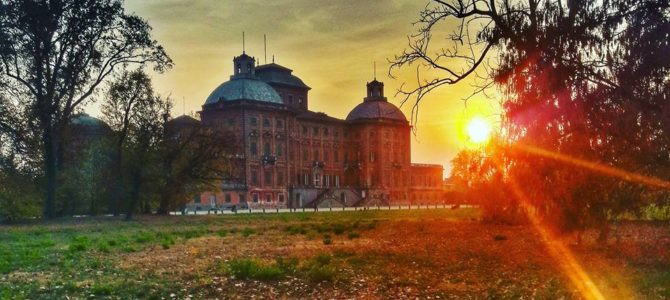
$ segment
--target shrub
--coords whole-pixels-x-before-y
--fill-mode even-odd
[[[348,237],[349,239],[353,239],[358,238],[360,237],[360,233],[356,232],[349,232]]]
[[[91,245],[91,241],[87,238],[89,237],[82,236],[78,236],[74,238],[73,239],[68,248],[69,252],[79,252],[87,250]]]
[[[41,214],[41,203],[34,199],[41,199],[32,189],[25,187],[15,190],[13,186],[2,186],[5,184],[0,177],[0,222],[14,222],[27,219],[38,218]]]
[[[138,243],[146,243],[151,241],[155,238],[154,237],[150,232],[143,231],[136,234],[135,241]]]
[[[310,281],[314,282],[333,281],[336,275],[336,271],[335,267],[331,266],[331,256],[327,254],[319,254],[310,261],[306,266],[306,273]]]
[[[249,227],[245,228],[241,231],[242,236],[247,237],[255,233],[256,233],[254,229],[252,228],[247,228]]]
[[[293,257],[291,257],[286,258],[282,257],[277,257],[276,259],[276,263],[277,267],[278,267],[286,273],[293,273],[297,268],[299,264],[299,259],[296,257],[291,256]]]
[[[334,234],[339,235],[345,232],[346,230],[345,224],[337,223],[333,225],[332,229]]]
[[[328,245],[332,244],[332,241],[331,236],[326,234],[326,235],[323,236],[323,241],[324,245]]]
[[[273,280],[277,280],[284,276],[284,270],[277,265],[269,265],[254,259],[245,258],[247,259],[234,259],[226,264],[226,271],[239,279]]]
[[[301,234],[307,234],[307,230],[304,228],[300,226],[294,225],[290,225],[286,227],[285,226],[285,231],[292,235]]]
[[[220,237],[224,237],[227,236],[228,231],[227,231],[223,229],[217,231],[217,235]]]
[[[110,251],[110,246],[106,243],[98,243],[97,248],[97,250],[103,253],[109,253]]]

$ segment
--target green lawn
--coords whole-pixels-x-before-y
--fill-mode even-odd
[[[0,226],[0,299],[106,298],[214,298],[227,298],[254,295],[268,297],[309,298],[322,296],[387,298],[402,295],[409,297],[471,298],[572,298],[577,296],[530,229],[520,226],[481,224],[475,209],[376,211],[199,216],[146,217],[130,222],[108,219],[65,219],[44,224]],[[586,261],[596,261],[601,265],[584,265],[594,270],[594,279],[606,295],[631,295],[644,298],[670,298],[670,277],[666,257],[650,262],[639,261],[635,255],[621,256],[616,246],[605,248],[579,247],[575,252]],[[614,288],[606,274],[597,274],[605,265],[610,272],[621,273]]]

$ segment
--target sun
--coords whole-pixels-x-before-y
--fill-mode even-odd
[[[480,117],[475,117],[468,122],[466,129],[470,142],[478,144],[486,142],[490,138],[491,132],[491,127],[487,121]]]

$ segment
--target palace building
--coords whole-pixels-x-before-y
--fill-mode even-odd
[[[288,68],[274,63],[257,66],[255,58],[244,53],[233,59],[233,75],[213,90],[199,112],[202,124],[224,131],[235,141],[222,141],[235,144],[233,176],[223,181],[218,190],[197,195],[187,206],[192,209],[204,209],[237,205],[252,207],[278,207],[282,208],[364,206],[417,203],[440,203],[444,201],[442,165],[412,164],[410,141],[411,127],[405,115],[384,96],[384,84],[375,79],[367,84],[367,93],[360,104],[353,108],[344,120],[309,110],[309,87]]]

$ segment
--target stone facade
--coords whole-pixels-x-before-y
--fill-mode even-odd
[[[243,54],[233,59],[235,68],[230,80],[217,87],[208,98],[200,113],[201,123],[226,132],[226,136],[233,136],[235,141],[222,141],[236,144],[234,176],[225,180],[217,192],[205,192],[193,199],[187,206],[194,209],[207,209],[211,207],[264,207],[268,208],[331,207],[443,202],[442,165],[412,165],[410,159],[410,125],[403,113],[384,97],[383,84],[375,79],[367,84],[368,93],[363,102],[354,108],[344,120],[308,110],[308,93],[310,88],[288,68],[275,64],[255,66],[255,58]]]

